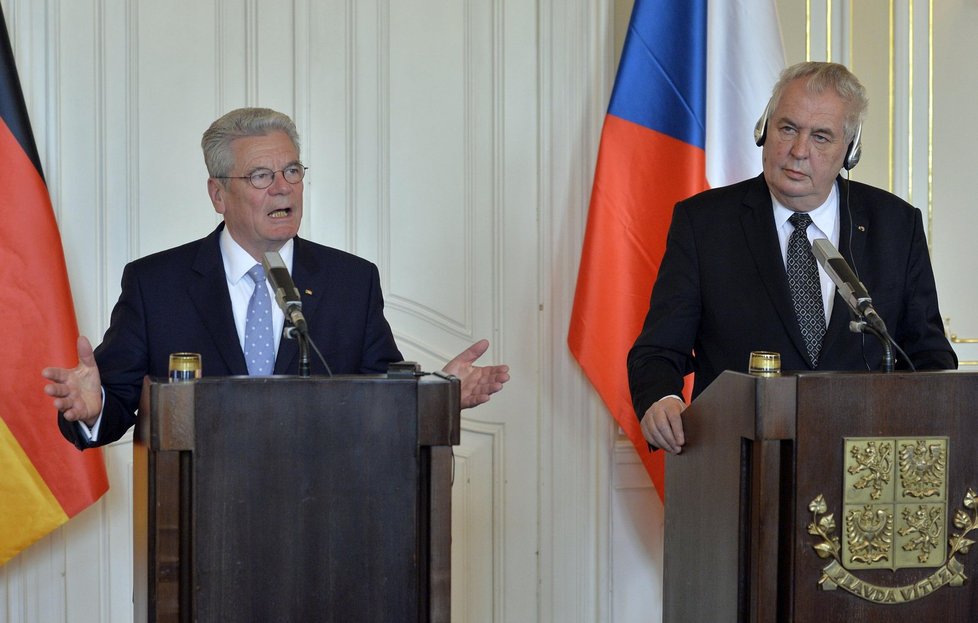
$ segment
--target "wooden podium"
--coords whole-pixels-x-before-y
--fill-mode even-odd
[[[883,374],[871,373],[810,373],[764,378],[726,371],[685,412],[686,445],[681,455],[666,458],[664,622],[807,622],[978,621],[978,551],[968,552],[968,541],[978,541],[978,511],[967,491],[978,488],[978,374],[953,372]]]
[[[459,443],[459,386],[456,378],[403,376],[208,378],[188,383],[148,382],[134,443],[134,607],[136,621],[448,621],[450,617],[450,537],[452,446]]]

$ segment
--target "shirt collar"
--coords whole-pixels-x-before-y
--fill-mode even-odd
[[[831,190],[825,201],[817,208],[808,212],[814,225],[830,240],[836,239],[836,234],[839,224],[839,198],[837,184],[833,183]],[[795,212],[781,204],[772,192],[771,196],[774,209],[775,224],[780,230],[788,220]]]
[[[256,263],[255,259],[237,243],[229,233],[225,226],[220,233],[219,240],[226,276],[230,284],[236,285]],[[293,263],[294,239],[289,239],[279,251],[285,265],[289,267],[291,273]]]

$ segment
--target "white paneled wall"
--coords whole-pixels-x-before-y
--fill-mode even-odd
[[[481,336],[494,343],[486,358],[511,364],[514,380],[491,403],[464,415],[453,496],[453,621],[654,622],[660,620],[662,508],[651,485],[567,352],[565,341],[598,139],[631,0],[2,0],[64,245],[81,331],[97,340],[105,329],[125,262],[208,233],[220,221],[209,205],[198,139],[211,120],[234,106],[261,105],[283,110],[297,120],[309,173],[302,236],[360,254],[379,264],[392,324],[404,354],[431,370]],[[789,63],[810,58],[850,61],[871,88],[871,120],[863,163],[852,175],[909,196],[932,217],[932,241],[941,292],[954,290],[948,314],[964,338],[976,336],[973,290],[956,269],[974,263],[968,252],[969,185],[957,168],[962,162],[971,92],[975,41],[966,25],[978,25],[978,4],[965,2],[778,1]],[[123,622],[131,620],[131,443],[124,439],[104,452],[112,486],[105,499],[0,568],[0,623]]]
[[[613,427],[593,401],[563,344],[594,152],[579,141],[595,138],[602,117],[611,60],[602,24],[612,7],[580,1],[537,4],[513,0],[175,0],[3,0],[63,237],[81,329],[97,341],[106,326],[125,262],[209,233],[219,221],[207,199],[198,139],[211,120],[232,107],[262,104],[294,116],[303,139],[303,160],[309,167],[302,236],[363,255],[379,264],[390,318],[403,353],[431,370],[481,336],[493,341],[487,359],[511,364],[514,380],[491,404],[464,414],[454,497],[454,619],[474,621],[535,620],[541,612],[565,621],[592,621],[598,614],[607,540],[594,515],[605,514],[608,485],[595,478],[595,465],[609,458]],[[131,443],[125,439],[105,451],[112,489],[104,500],[0,569],[0,621],[127,621],[131,619]],[[543,103],[540,66],[551,73],[547,104],[558,104],[569,113],[553,122]],[[544,155],[540,145],[551,132],[565,133],[559,153]],[[541,48],[538,24],[562,22]],[[543,570],[559,569],[567,579],[542,582]],[[541,168],[560,160],[560,178]],[[557,201],[541,209],[541,193]],[[550,303],[556,286],[561,300]]]

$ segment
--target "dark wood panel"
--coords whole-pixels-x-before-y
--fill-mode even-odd
[[[818,494],[824,495],[829,511],[835,515],[838,536],[842,539],[842,475],[844,467],[843,437],[950,437],[948,476],[948,530],[955,508],[959,508],[968,487],[978,487],[978,410],[978,376],[960,373],[866,374],[799,376],[796,512],[798,521],[794,534],[796,621],[826,621],[845,620],[873,622],[946,620],[951,621],[978,621],[978,592],[974,580],[978,570],[978,551],[959,557],[973,581],[960,588],[944,587],[919,600],[897,605],[875,605],[840,589],[832,591],[818,590],[817,583],[826,561],[818,558],[810,546],[818,540],[807,533],[806,527],[812,516],[807,504]],[[934,568],[857,571],[858,578],[879,586],[906,586],[934,573]],[[806,613],[818,612],[818,619]]]
[[[150,602],[136,620],[415,621],[447,621],[450,613],[450,448],[419,443],[419,431],[440,445],[458,440],[458,382],[454,379],[362,377],[319,379],[241,377],[230,379],[205,379],[189,385],[154,384],[150,431],[142,425],[136,452],[146,454],[136,487],[146,490],[139,498],[146,518],[145,537],[137,536],[137,549],[144,547],[149,561],[145,566],[146,597],[136,603]],[[161,450],[176,445],[189,450]]]
[[[949,437],[950,452],[948,466],[948,519],[944,530],[955,531],[950,521],[969,488],[978,487],[978,436],[974,432],[978,417],[978,375],[954,372],[905,374],[853,373],[817,373],[765,378],[726,372],[685,411],[688,444],[681,455],[667,457],[664,619],[666,623],[711,621],[794,622],[856,621],[870,623],[897,621],[978,620],[978,552],[957,555],[971,580],[961,587],[944,587],[919,600],[897,605],[874,604],[842,590],[822,591],[818,583],[826,563],[811,547],[820,539],[807,533],[812,517],[808,504],[821,493],[836,520],[836,536],[843,540],[842,502],[845,437]],[[856,571],[861,580],[883,587],[907,586],[934,573],[932,568]]]

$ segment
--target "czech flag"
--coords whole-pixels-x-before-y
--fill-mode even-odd
[[[6,24],[0,8],[0,187],[3,193],[0,238],[0,382],[4,386],[0,394],[0,566],[94,502],[109,488],[101,451],[78,452],[59,432],[54,408],[43,390],[42,368],[49,365],[70,366],[77,362],[76,343],[78,333],[59,232],[49,199],[16,70]]]
[[[774,0],[636,0],[601,138],[568,339],[570,349],[609,410],[637,450],[661,498],[664,492],[663,453],[649,451],[634,412],[627,383],[626,356],[644,321],[675,203],[703,190],[755,176],[761,171],[760,152],[752,140],[753,128],[785,63]]]

